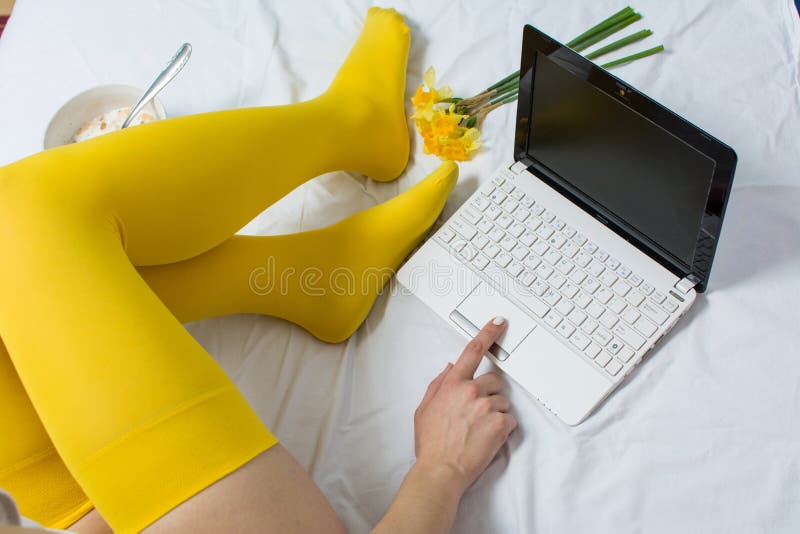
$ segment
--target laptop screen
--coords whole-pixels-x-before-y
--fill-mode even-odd
[[[527,153],[582,193],[651,240],[685,264],[692,264],[715,168],[713,160],[630,108],[624,102],[609,95],[560,66],[544,54],[540,53],[536,56]]]

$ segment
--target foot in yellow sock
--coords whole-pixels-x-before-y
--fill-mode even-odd
[[[236,313],[257,313],[284,318],[301,326],[320,339],[329,342],[339,342],[350,336],[365,318],[380,291],[404,259],[420,241],[439,215],[457,179],[458,169],[452,162],[445,162],[420,183],[390,201],[359,213],[323,229],[295,234],[275,236],[236,236],[200,256],[179,263],[139,268],[139,273],[179,320],[187,322],[208,317]]]
[[[401,15],[393,9],[383,9],[375,7],[369,9],[363,30],[330,87],[329,92],[335,95],[346,95],[342,102],[356,117],[360,116],[365,142],[371,145],[365,152],[371,154],[359,170],[377,181],[390,181],[399,176],[405,167],[409,152],[409,138],[404,106],[405,77],[410,41],[410,32]],[[363,101],[358,103],[357,95],[362,95]]]

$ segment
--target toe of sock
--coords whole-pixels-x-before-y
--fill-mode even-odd
[[[438,168],[431,173],[426,179],[431,179],[447,190],[446,192],[449,193],[455,185],[458,179],[459,169],[457,165],[452,161],[443,161]]]
[[[367,21],[382,22],[386,24],[395,25],[401,32],[406,34],[409,33],[409,29],[405,22],[404,16],[393,8],[370,7],[367,13]]]

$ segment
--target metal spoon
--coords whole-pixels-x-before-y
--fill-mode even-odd
[[[133,107],[130,113],[121,126],[123,129],[129,126],[134,117],[174,78],[186,64],[191,54],[191,45],[185,42],[179,49],[163,70],[144,93],[137,103]]]

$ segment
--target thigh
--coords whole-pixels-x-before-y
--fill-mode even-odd
[[[327,534],[345,533],[344,528],[330,504],[317,486],[300,464],[282,445],[277,444],[232,473],[175,508],[144,531],[156,534],[174,532],[215,533],[220,532],[296,533],[323,532]]]
[[[333,534],[346,531],[328,501],[297,460],[282,445],[277,444],[237,470],[178,506],[147,528],[144,532],[155,534],[175,532],[211,533],[224,532],[238,532],[279,533],[283,534],[321,532]],[[83,534],[106,534],[112,531],[96,511],[92,511],[68,529]]]

